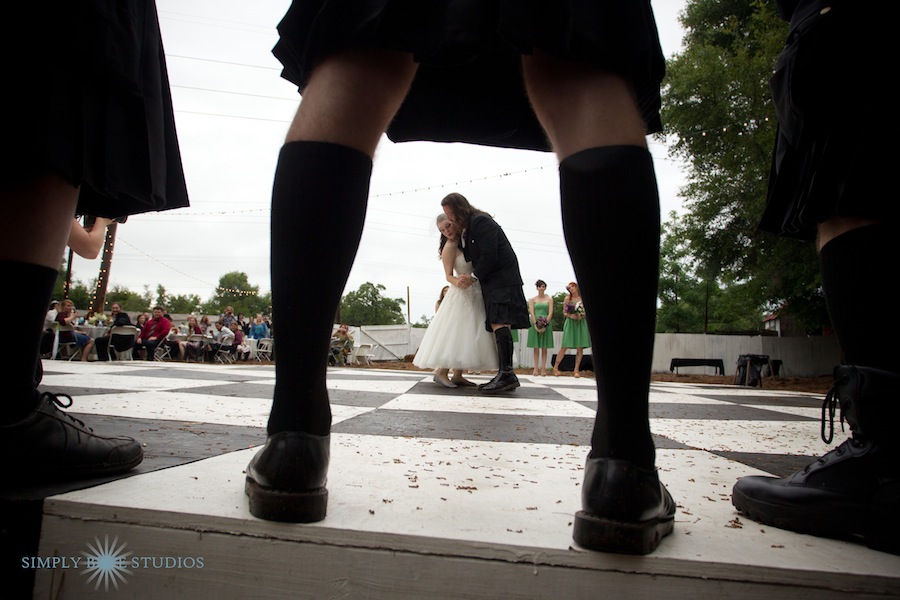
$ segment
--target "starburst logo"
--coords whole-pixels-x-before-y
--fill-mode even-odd
[[[105,591],[109,590],[110,582],[117,591],[120,583],[127,584],[124,574],[132,575],[132,571],[127,568],[128,563],[127,559],[132,553],[131,551],[125,552],[127,543],[118,544],[118,536],[110,543],[108,535],[106,535],[103,543],[95,536],[95,545],[87,543],[90,552],[82,551],[81,553],[86,559],[87,565],[82,575],[89,575],[86,584],[94,583],[94,589],[98,590],[102,583]]]

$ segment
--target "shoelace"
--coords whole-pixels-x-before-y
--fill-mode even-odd
[[[832,442],[834,434],[834,420],[835,414],[840,406],[837,388],[839,382],[836,381],[827,393],[822,406],[821,429],[821,438],[827,445]],[[841,408],[840,421],[841,431],[844,432],[844,416]],[[828,426],[828,433],[826,437],[826,422]]]
[[[62,393],[56,393],[44,392],[40,395],[42,400],[46,398],[49,402],[56,406],[57,410],[68,419],[77,424],[88,431],[92,432],[93,430],[82,421],[72,416],[66,411],[60,409],[67,409],[73,405],[73,399],[70,395]],[[60,398],[61,397],[68,399],[68,403],[63,402]]]

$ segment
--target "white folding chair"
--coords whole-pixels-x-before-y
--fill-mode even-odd
[[[208,337],[203,334],[198,334],[194,333],[188,335],[186,341],[187,345],[185,351],[185,360],[189,361],[193,352],[195,362],[203,362],[205,357],[205,352],[209,341]],[[190,348],[194,348],[194,350],[190,350]]]
[[[273,338],[262,338],[258,340],[257,347],[256,360],[262,362],[263,360],[267,361],[271,361],[274,344]]]
[[[81,351],[74,339],[76,330],[73,326],[56,323],[56,339],[54,345],[54,358],[57,359],[65,358],[70,361],[77,357],[80,357]],[[71,332],[73,341],[67,342],[60,341],[60,333]],[[66,356],[63,356],[63,350],[66,350]]]
[[[154,360],[162,362],[174,360],[171,353],[172,348],[169,344],[169,338],[163,338],[154,350]]]
[[[353,364],[363,364],[370,365],[375,354],[372,352],[373,346],[372,344],[365,343],[363,344],[359,344],[355,349],[355,355]]]
[[[228,336],[223,339],[219,348],[216,354],[216,360],[224,364],[232,364],[234,361],[234,357],[232,351],[234,347],[235,337],[233,336]]]

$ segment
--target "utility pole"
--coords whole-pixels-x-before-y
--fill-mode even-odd
[[[103,312],[108,286],[111,267],[114,249],[116,232],[118,223],[113,220],[107,227],[102,254],[100,268],[97,279],[97,283],[94,295],[89,310],[96,312]]]

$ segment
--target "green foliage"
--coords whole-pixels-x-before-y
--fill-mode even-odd
[[[159,284],[156,289],[157,289],[153,305],[158,305],[163,307],[169,314],[196,314],[200,312],[203,307],[201,298],[197,294],[175,295],[168,295],[164,286]]]
[[[218,285],[212,297],[202,307],[202,312],[208,314],[219,314],[223,312],[226,306],[232,306],[235,314],[254,315],[258,313],[267,314],[271,313],[271,294],[259,294],[259,286],[250,285],[247,273],[233,271],[220,277]]]
[[[688,183],[681,191],[687,211],[681,231],[690,244],[690,255],[702,280],[734,281],[744,294],[754,294],[744,302],[730,301],[731,306],[746,305],[757,307],[814,302],[819,305],[817,259],[812,248],[799,249],[796,242],[756,230],[764,207],[776,125],[768,81],[787,32],[787,25],[777,15],[772,0],[689,0],[681,20],[686,31],[684,51],[668,62],[663,94],[663,118],[671,144],[671,153],[687,162]],[[679,302],[667,304],[662,326],[676,328],[688,323],[685,310],[698,301],[684,287],[678,291]],[[807,319],[821,314],[817,308],[805,306]],[[677,290],[660,287],[666,298]],[[710,297],[716,296],[710,283]]]
[[[671,212],[668,221],[663,222],[660,245],[660,274],[658,291],[657,332],[695,332],[703,330],[702,313],[702,302],[703,289],[693,273],[693,260],[690,254],[688,242],[684,235],[684,225],[675,212]]]
[[[354,326],[371,325],[401,324],[406,322],[401,307],[406,302],[401,298],[386,298],[382,294],[386,289],[384,285],[367,282],[361,285],[358,290],[347,293],[342,299],[340,305],[341,321]]]
[[[759,329],[762,317],[760,307],[755,300],[758,296],[751,283],[738,281],[729,277],[698,269],[699,264],[693,256],[689,238],[685,238],[685,223],[675,213],[671,213],[662,228],[660,253],[660,276],[658,296],[657,331],[669,333],[705,333],[755,331]]]
[[[113,286],[112,290],[107,290],[105,310],[109,311],[109,306],[114,302],[118,302],[126,312],[147,312],[152,304],[152,299],[146,287],[144,294],[140,294],[119,286]]]
[[[429,318],[427,315],[423,314],[418,321],[412,324],[411,327],[418,328],[427,328],[433,318]]]
[[[553,314],[551,318],[551,326],[554,331],[562,331],[564,324],[564,303],[567,292],[561,292],[551,296],[553,299]]]

